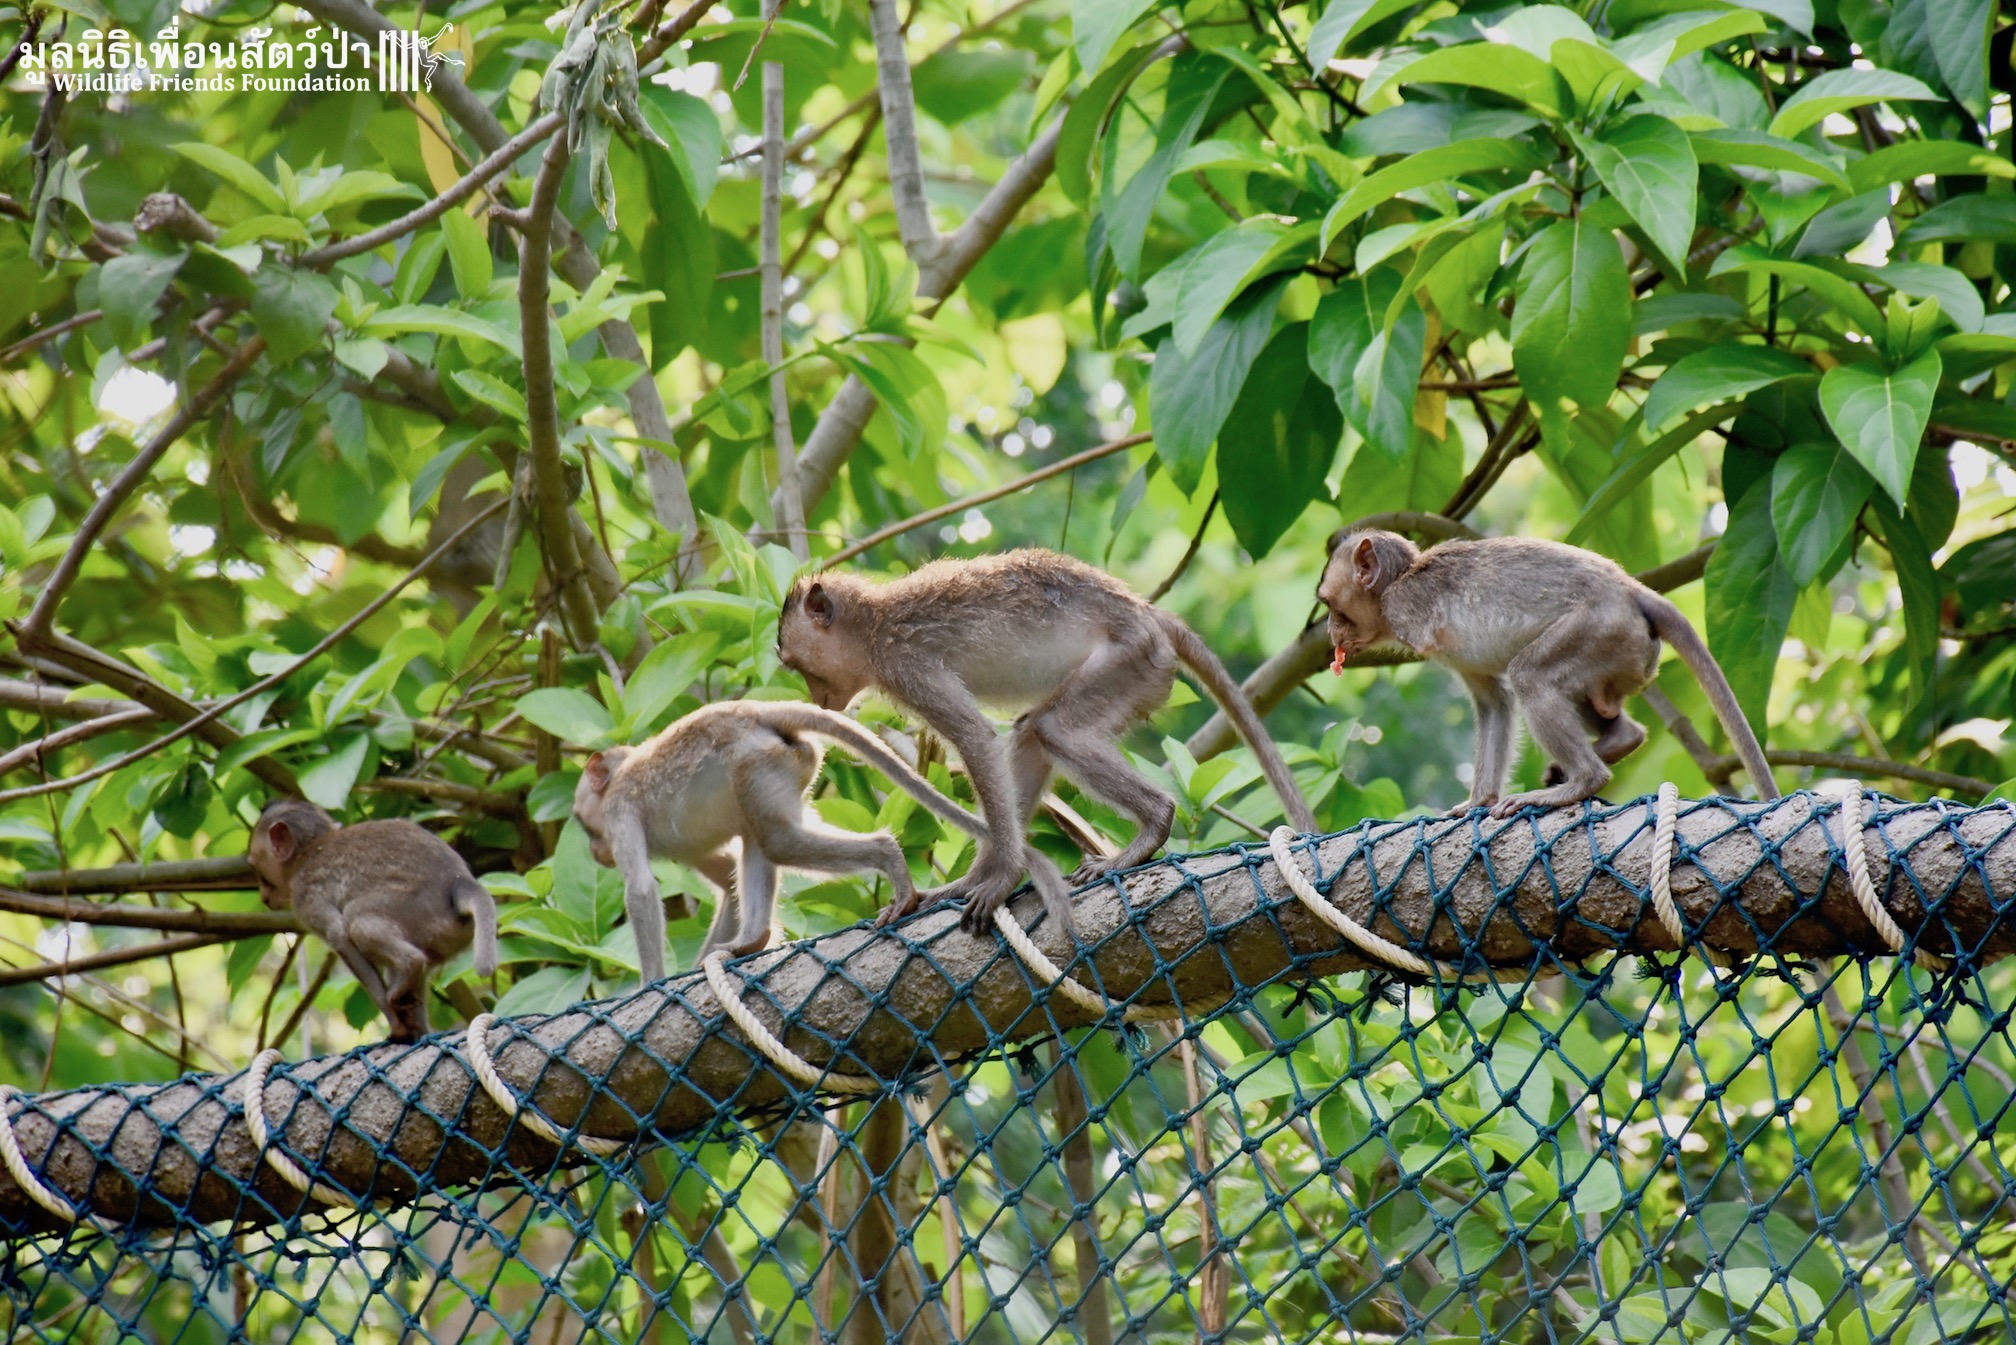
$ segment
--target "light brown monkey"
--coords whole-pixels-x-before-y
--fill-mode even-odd
[[[300,921],[341,957],[388,1020],[392,1042],[412,1042],[427,1032],[426,983],[433,970],[474,941],[474,965],[479,975],[494,975],[497,964],[497,915],[491,894],[477,882],[460,856],[438,837],[407,820],[381,819],[340,827],[320,807],[297,799],[270,803],[255,825],[248,853],[264,903],[272,909],[293,908]]]
[[[929,810],[977,837],[987,834],[980,820],[941,793],[869,730],[838,713],[805,703],[742,701],[703,706],[637,748],[617,748],[592,754],[577,788],[574,811],[598,863],[620,869],[625,879],[625,900],[645,983],[665,976],[664,908],[649,859],[656,854],[697,868],[721,893],[702,954],[721,946],[742,957],[766,947],[781,868],[828,873],[878,873],[887,879],[896,897],[876,922],[884,925],[916,908],[916,894],[902,850],[886,830],[863,834],[835,830],[808,816],[804,802],[822,761],[821,741],[842,747],[874,765]],[[1061,874],[1033,849],[1025,855],[1052,915],[1068,923],[1068,904]],[[739,856],[728,847],[739,837]]]
[[[1070,557],[1031,548],[972,560],[938,560],[903,578],[880,584],[837,572],[801,578],[788,594],[780,617],[779,660],[804,676],[817,703],[842,709],[869,688],[878,688],[929,725],[960,753],[990,833],[967,875],[930,896],[966,900],[965,926],[977,933],[1018,880],[1027,824],[1054,769],[1140,823],[1135,839],[1114,857],[1087,859],[1071,877],[1080,883],[1144,862],[1168,840],[1175,803],[1136,771],[1115,743],[1119,735],[1166,700],[1180,658],[1233,720],[1297,828],[1314,830],[1313,816],[1254,710],[1216,656],[1183,621],[1146,603],[1109,575]],[[1019,711],[1006,752],[982,706]]]
[[[1623,701],[1649,684],[1657,670],[1661,639],[1671,646],[1694,674],[1763,798],[1779,797],[1768,765],[1724,675],[1700,636],[1676,607],[1604,557],[1564,544],[1535,539],[1501,538],[1444,542],[1424,552],[1404,537],[1378,529],[1337,533],[1316,597],[1327,606],[1337,673],[1347,658],[1391,639],[1456,672],[1470,692],[1476,711],[1476,760],[1469,803],[1452,813],[1486,805],[1499,818],[1529,806],[1557,807],[1594,797],[1611,779],[1611,767],[1643,743],[1646,731],[1625,713]],[[1500,797],[1513,758],[1515,706],[1553,764],[1547,788]]]

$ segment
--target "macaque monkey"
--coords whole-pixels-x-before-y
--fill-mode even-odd
[[[248,853],[264,904],[273,909],[293,908],[300,921],[340,956],[388,1020],[391,1042],[415,1042],[428,1030],[425,993],[430,972],[473,942],[477,974],[493,976],[497,965],[497,915],[492,895],[477,882],[461,857],[441,839],[410,821],[384,818],[341,827],[316,805],[298,800],[279,800],[266,807],[255,825]]]
[[[1594,797],[1611,779],[1611,766],[1639,747],[1647,735],[1624,711],[1624,699],[1648,686],[1656,673],[1662,639],[1692,670],[1763,799],[1779,797],[1763,752],[1707,645],[1677,608],[1603,556],[1552,541],[1518,538],[1447,541],[1424,552],[1400,535],[1380,530],[1347,530],[1336,535],[1316,597],[1327,606],[1337,673],[1347,658],[1391,639],[1456,672],[1471,693],[1476,713],[1476,762],[1469,802],[1451,815],[1485,805],[1500,819],[1529,806],[1558,807]],[[1514,753],[1514,705],[1553,764],[1546,788],[1500,797]]]
[[[619,868],[625,878],[625,902],[646,984],[665,976],[664,906],[649,861],[654,854],[697,868],[721,893],[701,954],[723,947],[739,958],[761,950],[768,942],[779,871],[786,868],[826,873],[878,873],[888,880],[896,898],[876,921],[883,926],[916,909],[916,892],[900,845],[888,832],[854,833],[829,828],[806,813],[805,801],[823,758],[820,742],[841,746],[875,766],[933,813],[977,837],[987,833],[980,820],[941,793],[868,729],[833,711],[804,703],[740,701],[703,706],[640,746],[593,753],[577,787],[573,811],[599,864]],[[1026,856],[1052,915],[1068,923],[1068,906],[1061,873],[1033,848]],[[739,855],[728,847],[740,837]]]
[[[1078,884],[1142,863],[1164,845],[1174,822],[1175,802],[1138,773],[1115,743],[1119,735],[1166,700],[1180,659],[1216,699],[1253,751],[1296,828],[1313,831],[1315,820],[1257,714],[1217,657],[1183,621],[1146,603],[1109,575],[1069,557],[1034,548],[969,560],[938,560],[901,579],[879,584],[836,572],[801,578],[786,597],[779,626],[779,661],[801,674],[819,705],[840,710],[869,688],[880,689],[931,727],[961,754],[989,833],[967,875],[930,896],[966,900],[965,927],[978,933],[1018,880],[1027,826],[1054,769],[1140,823],[1134,840],[1111,858],[1088,858],[1071,877]],[[982,705],[1020,711],[1005,751]]]

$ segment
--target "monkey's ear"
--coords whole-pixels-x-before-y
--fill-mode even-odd
[[[597,751],[588,758],[584,770],[585,777],[592,788],[599,794],[607,788],[613,771],[611,764],[607,761],[605,753]]]
[[[1354,575],[1360,587],[1370,591],[1379,583],[1382,576],[1381,560],[1373,538],[1368,536],[1360,538],[1353,550],[1352,557]]]
[[[267,831],[267,843],[275,858],[282,864],[290,862],[294,857],[298,848],[298,841],[291,827],[283,820],[276,819],[269,824]]]
[[[824,589],[822,584],[814,581],[806,591],[804,599],[804,610],[822,628],[830,627],[836,614],[835,605],[831,597]]]

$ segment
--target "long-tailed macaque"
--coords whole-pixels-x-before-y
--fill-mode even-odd
[[[1327,606],[1337,673],[1349,657],[1391,639],[1456,672],[1470,692],[1476,711],[1476,760],[1469,803],[1454,813],[1485,805],[1501,819],[1529,806],[1554,807],[1593,798],[1612,777],[1610,768],[1645,741],[1645,730],[1624,712],[1623,701],[1652,682],[1663,638],[1695,675],[1762,797],[1779,797],[1767,763],[1721,669],[1698,634],[1676,607],[1603,556],[1543,539],[1501,538],[1444,542],[1424,552],[1402,536],[1381,530],[1346,531],[1336,535],[1316,597]],[[1515,706],[1553,764],[1547,788],[1500,797],[1513,757]]]
[[[573,809],[598,863],[620,869],[644,982],[665,976],[664,909],[649,860],[656,854],[697,868],[721,893],[701,955],[720,946],[741,957],[766,947],[781,868],[830,873],[878,873],[888,880],[895,897],[876,922],[884,925],[915,910],[918,898],[901,848],[886,830],[863,834],[833,830],[807,814],[805,800],[823,759],[819,741],[841,746],[875,766],[932,812],[975,836],[986,835],[982,822],[935,788],[869,730],[840,714],[805,703],[742,701],[703,706],[637,748],[616,748],[591,755],[578,786]],[[1025,857],[1052,915],[1069,923],[1063,879],[1048,859],[1031,849]],[[739,855],[728,847],[739,837]]]
[[[264,904],[273,909],[292,907],[302,923],[340,956],[387,1019],[392,1042],[411,1042],[427,1032],[426,989],[431,971],[474,942],[474,966],[480,975],[494,975],[497,964],[497,915],[492,895],[478,883],[461,857],[441,839],[408,820],[381,819],[340,827],[317,805],[297,800],[278,800],[266,808],[255,825],[248,853]]]
[[[1081,883],[1143,862],[1166,842],[1174,821],[1175,802],[1138,774],[1115,743],[1119,735],[1166,700],[1180,658],[1225,710],[1251,748],[1294,825],[1313,831],[1313,816],[1254,710],[1216,656],[1184,622],[1146,603],[1104,572],[1063,555],[1032,549],[973,560],[938,560],[901,579],[879,584],[836,572],[801,578],[786,597],[779,627],[779,660],[803,676],[816,702],[841,710],[869,688],[878,688],[930,726],[962,756],[989,833],[967,875],[930,896],[966,900],[965,926],[977,933],[1018,880],[1027,826],[1054,768],[1140,824],[1132,842],[1111,858],[1088,858],[1071,877]],[[1005,751],[982,706],[1021,711]]]

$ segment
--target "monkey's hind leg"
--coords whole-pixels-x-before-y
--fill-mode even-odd
[[[713,917],[700,949],[702,958],[716,947],[730,947],[737,936],[742,922],[737,857],[724,849],[698,861],[695,866],[717,888],[717,899]],[[745,838],[743,848],[747,851],[748,843]]]
[[[1583,641],[1583,632],[1562,621],[1535,640],[1512,661],[1506,675],[1533,739],[1561,770],[1561,784],[1504,797],[1492,808],[1493,817],[1506,818],[1529,806],[1556,807],[1576,803],[1595,796],[1612,777],[1609,767],[1590,743],[1583,716],[1587,707],[1579,692],[1572,693],[1562,690],[1576,659],[1583,656],[1575,647]]]
[[[1461,816],[1478,807],[1489,807],[1498,801],[1514,756],[1515,709],[1510,691],[1500,677],[1479,674],[1462,676],[1473,702],[1476,746],[1470,795],[1465,803],[1449,810],[1445,816]]]
[[[1174,655],[1143,640],[1124,645],[1108,645],[1091,656],[1045,704],[1026,716],[1027,730],[1064,776],[1138,823],[1136,835],[1117,855],[1087,858],[1069,877],[1072,884],[1081,885],[1145,862],[1166,844],[1175,820],[1175,802],[1135,770],[1115,741],[1127,727],[1165,700],[1174,679]]]
[[[411,943],[395,919],[367,915],[351,922],[346,932],[362,962],[374,968],[382,966],[387,973],[382,985],[382,998],[374,997],[391,1026],[389,1041],[412,1042],[425,1035],[429,1029],[425,992],[431,964],[425,952]]]
[[[742,865],[742,939],[736,950],[739,956],[761,948],[767,940],[776,881],[773,865],[823,873],[878,873],[889,881],[895,899],[877,920],[881,925],[914,911],[918,899],[902,850],[888,832],[858,834],[831,830],[808,820],[801,797],[793,790],[776,788],[761,772],[738,770],[731,777],[750,833],[745,835]],[[768,888],[760,893],[754,885],[762,879]]]
[[[1613,765],[1627,757],[1646,741],[1647,731],[1620,708],[1613,712],[1606,712],[1604,699],[1598,696],[1582,707],[1581,716],[1585,725],[1594,736],[1593,750],[1605,764]],[[1551,762],[1543,779],[1546,785],[1557,785],[1565,781],[1565,773],[1558,763]]]

